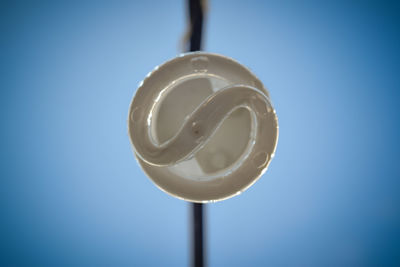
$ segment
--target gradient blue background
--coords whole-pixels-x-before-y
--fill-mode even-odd
[[[189,263],[188,204],[162,193],[145,176],[135,161],[128,138],[126,122],[129,104],[138,84],[152,68],[179,53],[179,41],[186,26],[185,2],[172,1],[1,1],[0,6],[0,93],[1,141],[0,160],[0,264],[6,266],[184,266]],[[205,36],[205,50],[231,56],[251,68],[269,89],[280,121],[280,137],[276,155],[267,173],[250,189],[238,197],[218,203],[207,205],[208,263],[212,266],[400,266],[400,204],[399,124],[400,56],[399,3],[384,1],[216,1],[210,1]]]

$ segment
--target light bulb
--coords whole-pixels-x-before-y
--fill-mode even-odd
[[[151,180],[162,190],[176,197],[193,202],[206,202],[222,200],[241,193],[255,182],[266,170],[275,152],[278,138],[278,123],[276,113],[271,103],[269,94],[257,77],[245,67],[232,59],[220,55],[201,52],[196,52],[181,55],[155,68],[141,83],[131,103],[128,122],[129,134],[138,162]]]

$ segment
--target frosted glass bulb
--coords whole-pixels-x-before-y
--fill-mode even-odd
[[[222,200],[241,193],[255,182],[266,170],[275,152],[278,136],[278,120],[267,91],[259,80],[246,68],[232,59],[219,55],[202,52],[194,52],[181,55],[155,68],[141,83],[131,104],[128,122],[129,134],[138,162],[151,180],[162,190],[176,197],[193,202],[205,202]]]

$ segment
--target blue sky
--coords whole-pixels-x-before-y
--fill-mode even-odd
[[[129,141],[126,123],[129,105],[137,85],[153,67],[179,54],[179,41],[186,26],[185,3],[181,1],[10,1],[0,3],[0,68],[1,130],[0,175],[1,179],[0,262],[12,266],[184,266],[189,263],[188,204],[163,193],[149,181],[136,163]],[[279,118],[280,136],[276,155],[267,173],[252,187],[240,196],[207,206],[208,262],[210,266],[385,266],[399,265],[400,211],[400,170],[398,162],[400,63],[399,3],[386,1],[210,1],[205,34],[204,50],[229,56],[248,66],[268,87]]]

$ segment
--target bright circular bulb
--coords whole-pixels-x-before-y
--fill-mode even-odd
[[[234,60],[220,55],[201,52],[196,52],[181,55],[155,68],[141,83],[131,103],[128,122],[129,134],[138,162],[151,180],[162,190],[176,197],[193,202],[205,202],[222,200],[241,193],[255,182],[266,170],[275,153],[278,137],[278,120],[267,91],[259,80],[246,68]]]

